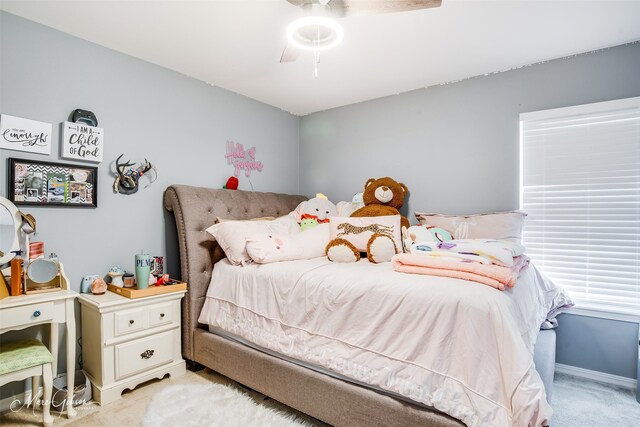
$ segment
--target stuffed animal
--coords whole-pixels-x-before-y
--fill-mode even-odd
[[[395,215],[400,215],[399,210],[403,205],[408,189],[405,184],[399,183],[388,177],[376,179],[371,178],[367,182],[364,188],[363,199],[365,206],[352,213],[351,216],[358,217],[365,217]],[[408,228],[410,225],[407,217],[401,216],[401,226]]]
[[[306,218],[301,218],[300,223],[300,227],[301,231],[304,231],[315,227],[319,225],[320,224],[317,218],[313,217],[304,217]]]
[[[364,186],[363,199],[365,206],[352,213],[350,217],[360,217],[399,216],[400,228],[409,227],[409,222],[406,217],[402,216],[398,210],[403,204],[409,189],[403,183],[399,183],[391,178],[386,177],[377,179],[369,179]],[[401,250],[401,238],[394,239],[393,235],[400,236],[400,229],[392,232],[381,233],[375,230],[380,228],[381,224],[373,224],[366,227],[371,234],[366,247],[367,258],[373,263],[377,263],[390,261],[391,257]],[[338,262],[354,262],[360,260],[360,249],[350,242],[347,235],[343,232],[340,237],[336,234],[334,239],[327,245],[326,254],[331,261]],[[360,233],[365,231],[363,227],[348,227]]]
[[[329,201],[325,195],[317,192],[316,197],[304,202],[298,207],[299,221],[301,225],[301,230],[306,230],[314,227],[322,223],[329,223],[329,216],[337,216],[337,210],[336,205]]]

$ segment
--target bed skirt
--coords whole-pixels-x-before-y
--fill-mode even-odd
[[[295,408],[326,423],[337,426],[398,426],[417,425],[433,427],[459,427],[465,424],[440,412],[435,412],[329,376],[283,360],[211,333],[203,329],[197,329],[194,334],[195,354],[197,362],[248,387]]]

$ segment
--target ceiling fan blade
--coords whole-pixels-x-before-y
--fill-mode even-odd
[[[339,8],[344,9],[344,16],[357,16],[411,11],[437,7],[441,6],[442,0],[332,0],[328,3],[331,7],[334,3],[340,4]]]
[[[288,43],[283,51],[280,61],[280,63],[283,63],[292,62],[296,61],[300,54],[300,50]]]
[[[306,4],[310,4],[314,1],[312,0],[286,0],[286,1],[295,6],[302,6]]]

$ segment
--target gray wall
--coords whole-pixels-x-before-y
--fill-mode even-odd
[[[99,166],[98,209],[46,208],[24,208],[36,217],[38,226],[37,240],[44,240],[46,252],[56,252],[65,266],[73,289],[78,290],[82,276],[89,274],[105,274],[114,263],[132,270],[134,254],[142,248],[155,255],[176,255],[177,247],[166,247],[165,216],[162,205],[162,193],[167,186],[174,183],[221,187],[233,171],[224,158],[226,140],[233,140],[257,148],[256,157],[266,165],[261,173],[253,172],[250,178],[256,190],[298,194],[298,164],[299,118],[275,108],[247,98],[6,13],[0,11],[0,109],[2,113],[54,123],[53,155],[47,156],[0,150],[0,195],[7,196],[7,157],[59,161],[58,127],[76,107],[94,111],[105,132],[104,160]],[[120,153],[133,161],[141,161],[146,157],[157,167],[159,178],[150,187],[130,196],[114,194],[112,188],[114,177],[110,172],[111,164]],[[251,189],[248,180],[241,175],[240,188]],[[166,259],[169,266],[177,265],[177,259]],[[59,365],[64,371],[64,356]],[[3,387],[1,397],[8,395]]]
[[[560,326],[557,331],[557,363],[580,367],[586,369],[603,372],[629,378],[636,378],[637,372],[636,368],[638,355],[638,324],[634,323],[590,317],[578,315],[563,314],[559,318]]]
[[[83,275],[104,272],[115,263],[131,269],[133,254],[142,247],[153,254],[175,256],[175,249],[161,202],[162,190],[174,182],[219,187],[233,171],[223,158],[227,138],[258,147],[257,157],[266,164],[263,173],[254,173],[252,180],[255,190],[308,194],[324,192],[334,201],[351,198],[369,177],[388,175],[406,183],[412,192],[405,211],[419,210],[459,213],[512,209],[518,206],[518,113],[640,95],[640,44],[632,45],[413,92],[313,114],[300,119],[279,110],[204,83],[0,11],[0,112],[58,124],[75,108],[93,109],[105,131],[105,161],[100,165],[99,206],[97,210],[40,208],[24,209],[38,218],[38,239],[45,241],[47,252],[58,252],[76,290]],[[559,332],[558,362],[633,378],[637,353],[637,324],[563,315]],[[152,186],[131,197],[112,194],[111,162],[122,152],[133,161],[148,158],[158,166],[159,178]],[[52,156],[42,156],[0,151],[0,195],[6,195],[6,158],[11,157],[58,161],[58,140],[56,131]],[[18,391],[15,387],[2,387],[0,399]],[[241,177],[241,188],[250,189],[248,181]],[[19,335],[38,335],[38,330],[29,330]],[[168,267],[177,265],[176,259],[168,258]]]
[[[636,96],[640,95],[640,44],[633,44],[441,86],[437,86],[312,114],[302,118],[300,151],[301,189],[304,194],[324,193],[333,201],[348,199],[361,188],[368,178],[388,175],[406,184],[411,192],[405,212],[422,211],[458,214],[516,209],[519,205],[519,113]],[[638,324],[564,315],[559,331],[558,362],[635,379],[638,347]]]

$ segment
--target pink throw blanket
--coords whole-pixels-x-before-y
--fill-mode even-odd
[[[472,281],[487,285],[500,290],[504,290],[505,286],[511,288],[515,286],[518,275],[529,263],[529,257],[522,255],[514,258],[514,262],[512,267],[504,267],[492,264],[490,265],[472,262],[464,262],[453,260],[442,259],[416,254],[403,253],[395,255],[392,259],[392,264],[395,271],[406,273],[449,277]]]

